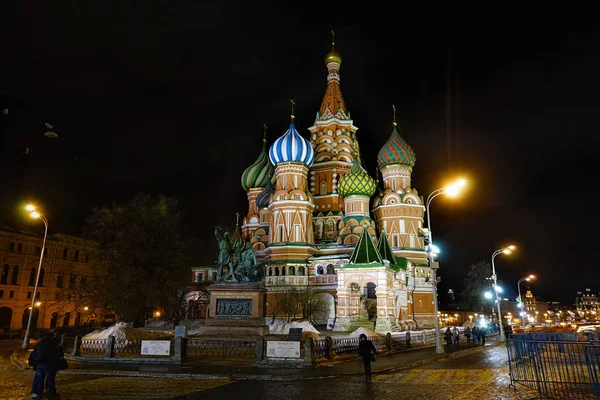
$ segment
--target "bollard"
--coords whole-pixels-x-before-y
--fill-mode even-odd
[[[392,336],[390,332],[389,331],[386,335],[385,340],[386,347],[390,350],[392,349]]]
[[[111,335],[108,339],[107,342],[105,354],[106,359],[107,358],[112,358],[114,357],[115,337]]]
[[[60,345],[64,350],[64,348],[66,344],[67,335],[68,334],[64,333],[61,336],[60,341]]]
[[[332,360],[333,360],[334,356],[333,341],[332,337],[328,336],[326,336],[325,341],[326,339],[327,347],[327,353],[326,355],[327,359]]]
[[[305,355],[304,359],[305,363],[312,364],[310,365],[315,365],[314,348],[314,340],[311,338],[307,338],[304,343],[305,347]]]
[[[411,347],[411,336],[410,331],[407,331],[406,334],[406,345],[407,349],[410,349]]]
[[[428,343],[426,341],[426,333],[424,330],[422,333],[422,343],[424,344]]]
[[[82,336],[78,335],[75,338],[73,347],[71,355],[74,356],[78,356],[80,355],[82,339]]]
[[[255,342],[255,362],[259,362],[263,360],[264,350],[264,342],[263,338],[257,338]]]
[[[181,360],[185,358],[185,353],[186,339],[183,338],[178,336],[174,340],[174,351],[173,358],[177,361],[181,362]]]

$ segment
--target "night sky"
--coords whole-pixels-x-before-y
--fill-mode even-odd
[[[395,2],[393,7],[374,1],[355,9],[345,3],[287,3],[176,1],[19,2],[7,0],[0,5],[0,106],[7,109],[2,150],[2,218],[17,222],[21,217],[17,210],[23,199],[33,199],[43,206],[54,231],[79,233],[85,218],[94,206],[127,200],[136,190],[176,197],[204,245],[198,249],[197,263],[213,262],[217,248],[211,233],[214,225],[232,226],[235,211],[245,215],[248,204],[239,180],[244,169],[254,161],[261,147],[262,123],[267,123],[269,143],[284,133],[289,122],[289,98],[296,100],[298,129],[307,137],[327,85],[324,61],[333,28],[343,60],[340,72],[342,91],[354,123],[367,169],[374,176],[377,152],[391,134],[392,104],[396,105],[403,134],[417,154],[412,185],[424,196],[459,175],[469,178],[469,190],[457,200],[437,198],[432,205],[432,231],[441,250],[441,293],[452,287],[458,293],[469,265],[489,258],[494,250],[512,243],[520,248],[513,256],[495,258],[499,278],[513,296],[518,278],[533,272],[540,277],[531,290],[545,299],[573,303],[576,292],[588,287],[600,292],[600,274],[594,251],[598,216],[598,180],[593,170],[599,154],[600,32],[592,11],[564,2],[554,8],[546,1],[510,2],[483,7],[480,2]],[[53,125],[60,138],[44,138],[46,121]]]

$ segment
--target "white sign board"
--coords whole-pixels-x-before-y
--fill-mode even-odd
[[[150,355],[169,356],[170,352],[171,342],[168,340],[142,340],[141,347],[141,355]]]
[[[276,341],[267,341],[267,358],[300,358],[300,342]]]

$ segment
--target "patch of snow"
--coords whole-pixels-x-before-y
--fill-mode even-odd
[[[362,334],[364,334],[368,337],[379,337],[379,335],[373,331],[362,327],[359,328],[349,334],[350,337],[358,337]]]
[[[114,336],[116,340],[138,341],[139,340],[149,340],[167,336],[173,332],[171,331],[152,331],[150,330],[133,328],[131,325],[124,322],[118,322],[111,326],[94,331],[82,337],[82,340],[105,340],[109,338],[109,336]]]
[[[272,318],[266,318],[266,323],[269,327],[269,333],[274,334],[289,334],[289,328],[302,328],[303,332],[311,332],[319,334],[319,332],[311,323],[307,321],[297,322],[293,322],[286,324],[283,320],[277,319],[271,324]]]

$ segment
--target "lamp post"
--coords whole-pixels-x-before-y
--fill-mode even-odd
[[[521,297],[520,284],[521,282],[525,281],[529,281],[533,279],[535,279],[535,275],[529,275],[529,276],[519,279],[517,283],[518,288],[518,292],[519,308],[523,309],[523,304],[524,304]],[[523,321],[521,318],[522,323],[522,327],[524,327]]]
[[[27,349],[29,345],[30,333],[33,314],[35,310],[35,306],[38,286],[41,271],[47,236],[48,228],[48,222],[46,218],[41,214],[35,210],[35,206],[29,205],[25,208],[32,213],[29,214],[33,218],[42,220],[44,224],[45,228],[44,235],[36,277],[34,289],[32,297],[31,307],[28,319],[27,327],[22,346],[22,349]]]
[[[433,289],[434,319],[436,334],[436,354],[443,354],[444,350],[441,341],[439,329],[438,303],[437,294],[437,282],[436,271],[437,267],[434,263],[434,251],[430,218],[430,212],[429,207],[434,198],[444,193],[453,196],[458,194],[459,190],[466,185],[466,181],[462,179],[450,185],[433,191],[427,198],[426,203],[427,224],[429,241],[429,247],[427,251],[428,257],[428,262],[431,272],[431,276]]]
[[[497,250],[493,253],[491,258],[492,268],[492,276],[494,283],[494,289],[497,306],[498,317],[499,323],[499,338],[502,343],[505,340],[502,319],[500,302],[498,294],[497,276],[496,274],[494,260],[496,256],[502,253],[507,254],[511,254],[515,250],[517,246],[511,245],[510,246]]]

